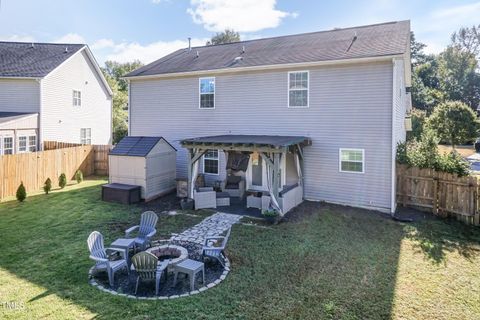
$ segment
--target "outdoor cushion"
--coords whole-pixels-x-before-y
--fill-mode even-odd
[[[225,188],[226,189],[239,189],[239,185],[238,183],[236,184],[227,184]]]
[[[230,194],[226,192],[217,192],[216,194],[216,198],[220,199],[225,198],[230,198]]]
[[[230,175],[227,179],[227,183],[228,185],[232,184],[236,184],[240,183],[240,182],[242,178],[241,176]]]

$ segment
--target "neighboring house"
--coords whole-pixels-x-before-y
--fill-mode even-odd
[[[226,159],[222,150],[267,150],[282,150],[277,170],[280,190],[303,178],[303,197],[309,200],[324,201],[393,212],[396,206],[395,193],[395,160],[397,143],[406,139],[405,120],[410,103],[407,88],[411,86],[410,61],[410,21],[400,21],[373,25],[246,41],[228,44],[181,49],[126,75],[129,82],[129,134],[135,136],[162,136],[177,148],[177,178],[185,178],[192,169],[185,147],[192,152],[197,148],[211,148],[200,161],[199,172],[204,172],[207,183],[214,184],[225,179]],[[252,153],[246,171],[247,189],[270,190],[265,162],[270,160]],[[303,152],[303,173],[296,169],[295,157]],[[296,148],[298,141],[303,141],[305,145]]]
[[[57,141],[90,144],[110,144],[112,135],[112,92],[87,45],[79,44],[56,44],[34,43],[0,42],[0,155],[34,151],[42,148],[42,141]]]

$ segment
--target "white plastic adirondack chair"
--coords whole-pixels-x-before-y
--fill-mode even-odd
[[[155,281],[155,294],[158,295],[160,284],[161,276],[168,266],[169,260],[165,260],[158,264],[158,258],[154,255],[148,252],[143,251],[137,254],[132,257],[132,263],[134,267],[137,274],[137,278],[135,290],[135,294],[137,294],[138,287],[141,280],[146,281]]]
[[[206,237],[204,245],[202,249],[202,255],[203,259],[206,257],[213,258],[219,261],[219,263],[225,268],[224,259],[225,261],[224,252],[231,232],[231,228],[229,228],[225,236],[218,236]],[[216,246],[220,240],[221,241],[220,245]]]
[[[155,228],[158,220],[158,216],[152,211],[145,211],[141,216],[140,225],[133,226],[125,231],[126,238],[129,238],[131,233],[138,229],[135,239],[135,251],[137,246],[140,246],[141,250],[145,250],[146,246],[150,244],[150,239],[157,233]]]
[[[89,236],[87,242],[90,253],[90,258],[96,262],[95,267],[96,270],[106,270],[108,274],[110,287],[114,285],[114,273],[123,268],[127,268],[127,273],[129,272],[127,264],[125,257],[122,259],[114,261],[110,261],[108,258],[107,252],[118,252],[123,255],[123,251],[111,248],[104,248],[104,242],[103,235],[97,231],[93,231]]]

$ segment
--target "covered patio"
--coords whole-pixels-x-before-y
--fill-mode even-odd
[[[274,210],[282,216],[303,201],[304,148],[311,145],[311,139],[303,136],[250,135],[218,135],[192,138],[182,140],[181,145],[188,150],[187,170],[188,174],[188,197],[196,201],[195,208],[225,206],[230,205],[230,198],[235,198],[233,202],[238,205],[238,199],[243,200],[246,196],[246,207],[260,209],[261,211]],[[199,162],[209,150],[216,150],[225,152],[226,173],[225,179],[220,178],[216,185],[203,188],[195,187],[199,171]]]

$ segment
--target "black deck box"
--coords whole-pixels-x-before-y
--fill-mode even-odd
[[[117,183],[107,184],[102,186],[102,201],[115,202],[124,204],[128,204],[139,203],[141,196],[141,188],[140,186],[124,184]]]

